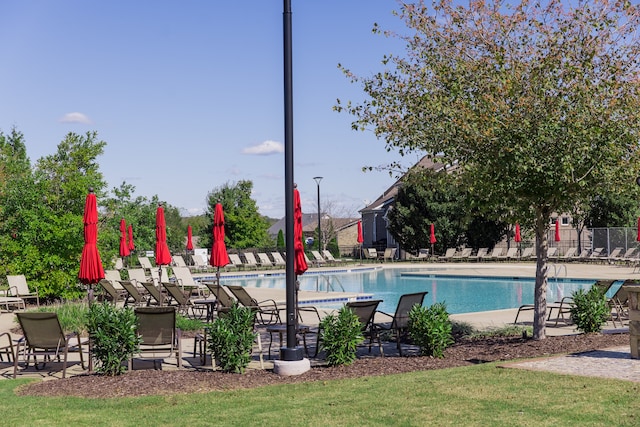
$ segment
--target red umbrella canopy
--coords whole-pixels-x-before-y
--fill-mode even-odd
[[[555,241],[558,242],[561,240],[560,237],[560,224],[558,219],[556,219],[555,224]]]
[[[127,232],[126,223],[124,218],[122,218],[120,222],[120,229],[121,233],[120,240],[119,254],[121,257],[125,257],[130,255],[130,251],[128,246],[127,243]]]
[[[299,191],[294,189],[294,240],[295,263],[294,270],[296,275],[301,275],[309,269],[304,256],[304,247],[302,242],[303,236],[302,213]]]
[[[357,242],[359,243],[363,243],[363,242],[362,223],[361,223],[360,219],[357,224]]]
[[[217,267],[223,267],[231,263],[230,262],[224,241],[225,237],[225,231],[224,226],[225,224],[223,208],[221,204],[217,203],[214,211],[213,234],[213,243],[210,261],[210,265]]]
[[[638,228],[637,237],[637,241],[640,241],[640,217],[638,217],[638,221],[637,230]]]
[[[187,239],[186,250],[193,250],[192,235],[192,228],[190,224],[187,229]]]
[[[130,251],[130,252],[135,250],[135,246],[133,236],[133,231],[131,223],[128,227],[128,235],[129,239],[128,244],[128,248]]]
[[[97,246],[97,226],[98,220],[96,196],[91,190],[86,198],[84,214],[83,220],[84,224],[84,245],[81,257],[80,266],[80,270],[78,276],[79,280],[84,284],[91,284],[96,283],[105,277],[104,271]]]
[[[166,241],[166,225],[165,221],[164,210],[162,206],[158,206],[156,216],[156,236],[155,255],[155,259],[156,265],[169,265],[171,262],[171,257]]]
[[[517,243],[521,242],[521,234],[520,227],[519,223],[516,223],[515,228],[515,235],[514,239]]]
[[[433,223],[431,223],[430,228],[430,242],[431,244],[435,244],[437,241],[435,234],[435,228]]]

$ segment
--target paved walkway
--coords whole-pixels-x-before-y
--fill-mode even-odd
[[[631,359],[629,347],[620,347],[577,355],[545,358],[528,361],[511,363],[507,366],[528,369],[538,369],[561,373],[616,378],[640,382],[640,360]],[[535,263],[426,263],[422,264],[386,263],[382,268],[420,267],[438,274],[514,277],[535,277]],[[574,278],[603,279],[616,279],[621,280],[640,276],[633,267],[602,264],[569,264],[555,264],[550,271],[561,271],[563,276]],[[467,322],[478,328],[498,328],[512,323],[518,309],[510,309],[475,313],[452,315],[453,319]],[[198,357],[193,353],[195,341],[191,338],[183,340],[183,365],[202,369]],[[270,298],[284,304],[284,290],[252,288],[252,294],[259,300]],[[32,366],[26,371],[19,371],[19,377],[33,377],[45,379],[60,378],[62,372],[37,371]],[[13,313],[1,312],[0,317],[0,333],[9,332],[16,326]],[[67,375],[81,374],[87,371],[81,369],[77,355],[71,355]],[[572,326],[563,326],[556,328],[547,328],[547,336],[577,333]],[[12,364],[6,362],[6,358],[0,364],[0,378],[11,378],[13,371]],[[262,340],[266,368],[272,367],[272,363],[267,359],[266,350],[270,335],[263,333]],[[532,321],[533,312],[529,311],[522,314],[521,319],[524,324]],[[168,359],[168,363],[163,364],[163,369],[177,369],[175,360]],[[249,368],[260,368],[257,356]],[[301,298],[318,298],[314,293],[305,293]],[[273,274],[274,270],[263,272],[250,271],[250,274]],[[609,324],[606,328],[616,332],[622,331]],[[275,342],[271,352],[277,357],[277,345]],[[313,324],[318,322],[306,317],[305,322]],[[147,367],[137,363],[135,369]],[[337,268],[358,268],[354,265]],[[239,274],[236,272],[230,272],[223,275]],[[18,339],[18,335],[12,334],[14,340]],[[344,295],[350,299],[354,295]],[[210,363],[205,369],[211,369]],[[367,268],[374,264],[366,264]],[[387,354],[395,354],[392,350]]]

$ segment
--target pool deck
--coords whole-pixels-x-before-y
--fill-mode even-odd
[[[369,263],[362,265],[354,264],[342,267],[314,268],[309,269],[310,274],[374,268],[406,268],[421,269],[425,272],[442,275],[461,275],[466,276],[535,278],[535,263],[517,263],[513,262],[491,263],[411,263],[395,262],[386,264]],[[640,273],[632,267],[623,265],[570,263],[550,268],[552,276],[555,269],[562,272],[561,277],[580,279],[612,279],[621,280],[640,277]],[[515,318],[517,309],[508,309],[475,313],[450,315],[453,320],[466,322],[479,329],[497,328],[512,324]],[[616,357],[604,360],[612,367],[605,368],[601,360],[598,366],[599,371],[616,372],[618,364],[632,365],[640,373],[640,360],[631,360],[629,346],[615,350]],[[325,299],[329,293],[331,299],[344,301],[370,297],[366,295],[350,293],[335,293],[300,291],[299,301],[311,303]],[[256,300],[272,299],[283,305],[285,301],[285,289],[251,288],[250,292]],[[199,366],[196,357],[192,354],[193,338],[183,341],[184,362],[188,365]],[[13,313],[0,312],[0,332],[10,332],[15,326]],[[230,277],[242,275],[268,275],[283,274],[283,270],[267,270],[265,271],[229,272],[220,273],[222,277]],[[566,366],[565,373],[572,373],[571,368],[580,373],[586,370],[587,374],[595,370],[581,364],[581,359],[589,361],[589,358],[571,358],[577,366],[573,368],[565,361],[559,364]],[[46,370],[37,372],[30,367],[29,372],[20,373],[19,377],[31,377],[47,379],[59,378],[60,373],[52,374]],[[572,325],[558,327],[546,327],[547,336],[577,334]],[[0,362],[0,378],[11,378],[12,366],[5,362]],[[519,324],[531,324],[533,317],[532,310],[521,313]],[[609,323],[605,327],[605,333],[621,333],[628,332],[628,328],[615,327]],[[77,363],[69,366],[69,375],[76,375],[83,372]],[[317,323],[317,319],[305,312],[303,322],[312,325]],[[543,370],[546,365],[558,365],[556,359],[544,359],[539,363]],[[213,273],[202,273],[193,275],[211,277]],[[529,369],[536,369],[536,366],[525,365]],[[18,339],[18,335],[12,334],[12,338]],[[265,366],[270,367],[271,363],[266,361]],[[263,337],[263,346],[267,344]]]

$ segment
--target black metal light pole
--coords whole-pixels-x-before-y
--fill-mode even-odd
[[[320,195],[320,183],[323,178],[323,177],[318,176],[313,178],[316,181],[317,185],[317,199],[318,221],[318,251],[320,252],[322,251],[321,244],[322,239],[321,226],[321,218]]]
[[[287,332],[286,347],[282,347],[280,351],[280,359],[286,361],[299,361],[303,359],[302,349],[297,347],[296,330],[296,312],[295,301],[296,287],[294,247],[294,216],[293,195],[294,185],[293,162],[293,113],[292,54],[292,33],[291,0],[284,0],[283,22],[284,70],[284,106],[285,174],[285,236],[287,256],[286,261],[286,318]]]

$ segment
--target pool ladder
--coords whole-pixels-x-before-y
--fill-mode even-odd
[[[557,280],[559,277],[561,272],[564,270],[564,276],[566,279],[567,275],[567,269],[566,264],[550,264],[550,267],[553,267],[554,273],[552,277],[550,278]]]
[[[324,288],[325,292],[331,292],[329,291],[335,292],[336,290],[334,287],[333,281],[337,282],[339,286],[341,292],[345,292],[344,288],[339,278],[335,275],[330,275],[318,274],[316,277],[316,292],[321,292]]]

